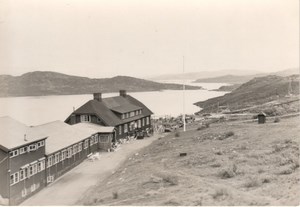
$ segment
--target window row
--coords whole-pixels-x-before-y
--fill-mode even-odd
[[[131,131],[135,129],[136,128],[140,128],[146,126],[144,125],[149,125],[150,120],[149,117],[145,117],[147,118],[143,118],[139,120],[137,120],[136,124],[135,122],[131,122],[128,128],[128,124],[124,124],[123,127],[124,133],[128,133],[126,132]],[[122,127],[120,124],[119,129],[119,135],[123,134],[122,133]]]
[[[125,119],[136,116],[142,114],[142,110],[137,110],[135,111],[134,111],[122,114],[121,118],[124,119]]]
[[[83,122],[91,122],[91,115],[80,115],[80,121]]]
[[[18,149],[11,151],[9,154],[11,158],[28,152],[34,151],[41,147],[45,146],[45,142],[43,139],[42,141],[22,147]]]
[[[19,171],[15,173],[10,175],[10,185],[13,185],[21,181],[27,179],[25,178],[29,178],[34,175],[41,171],[45,170],[45,158],[43,158],[38,161],[33,162],[22,167],[21,167],[20,171]]]
[[[89,145],[89,141],[90,139],[90,146],[94,145],[94,144],[98,143],[98,135],[95,135],[88,139],[84,140],[84,142],[81,142],[77,144],[75,144],[71,147],[64,149],[63,150],[52,155],[47,158],[47,168],[51,167],[51,166],[56,164],[60,162],[60,161],[64,161],[65,159],[70,158],[74,155],[82,151],[82,149],[87,149]]]

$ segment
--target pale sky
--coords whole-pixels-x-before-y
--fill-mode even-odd
[[[182,56],[185,55],[185,72],[233,69],[242,70],[255,70],[263,72],[270,72],[299,66],[299,0],[176,0],[47,0],[0,0],[0,74],[18,75],[35,70],[60,72],[68,74],[92,77],[109,77],[117,75],[126,75],[139,77],[170,73],[180,73],[182,69]]]

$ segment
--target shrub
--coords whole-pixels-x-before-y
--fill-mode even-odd
[[[223,169],[218,172],[218,176],[222,178],[222,179],[226,179],[234,177],[236,175],[235,172],[234,173],[232,169]]]
[[[252,177],[245,183],[244,182],[244,186],[247,188],[256,187],[260,185],[260,183],[256,178]]]
[[[261,182],[262,180],[262,183],[270,183],[271,181],[271,179],[267,177],[263,178],[262,178]]]
[[[221,167],[221,164],[217,162],[218,163],[215,163],[211,164],[211,167],[218,168],[216,167]]]
[[[118,199],[118,192],[113,192],[112,195],[113,199]]]
[[[229,131],[224,134],[226,135],[224,136],[229,137],[234,135],[234,132],[233,131]]]
[[[178,132],[176,132],[175,135],[175,137],[180,137],[180,133]]]
[[[276,123],[280,122],[280,118],[278,117],[277,116],[274,120],[274,123]]]
[[[206,122],[208,123],[205,123],[205,127],[208,128],[210,127],[210,123]]]
[[[222,188],[220,188],[216,190],[212,195],[213,198],[216,199],[220,197],[227,197],[229,194],[227,190],[228,189]]]
[[[173,186],[174,185],[178,185],[178,178],[174,176],[170,175],[164,175],[163,177],[162,175],[162,180],[166,183],[167,183]]]

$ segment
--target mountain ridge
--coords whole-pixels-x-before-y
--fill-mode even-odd
[[[181,90],[183,85],[177,84],[170,84],[162,83],[126,76],[117,76],[110,78],[92,78],[69,75],[61,73],[48,71],[35,71],[16,76],[4,75],[0,75],[0,97],[23,96],[32,96],[55,95],[87,94],[97,92],[107,93],[110,92],[116,92],[122,89],[124,89],[130,92],[151,91],[170,90]],[[201,87],[193,86],[186,86],[187,89],[202,89]]]

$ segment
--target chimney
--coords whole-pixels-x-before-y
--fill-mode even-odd
[[[126,90],[121,90],[119,91],[120,95],[120,96],[125,97],[126,97],[127,93],[126,95]]]
[[[94,100],[96,100],[100,102],[102,101],[102,94],[100,93],[95,93],[93,94]]]

